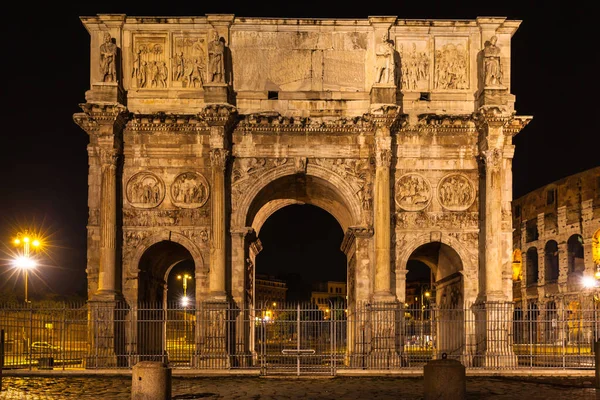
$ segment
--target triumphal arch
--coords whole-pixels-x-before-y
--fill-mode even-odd
[[[476,325],[461,326],[460,346],[448,342],[446,351],[479,354],[483,363],[510,363],[512,217],[512,139],[532,118],[515,115],[511,83],[511,39],[521,21],[482,16],[473,20],[408,20],[393,16],[377,16],[360,19],[267,19],[218,14],[193,17],[135,17],[111,14],[80,18],[90,35],[90,87],[74,120],[89,136],[88,302],[105,306],[166,300],[166,277],[176,263],[191,259],[195,268],[195,305],[234,305],[242,311],[253,307],[254,262],[261,247],[258,237],[263,223],[278,210],[293,204],[313,204],[334,216],[346,234],[341,248],[347,256],[348,310],[360,304],[376,304],[372,320],[384,321],[360,339],[362,352],[385,352],[389,366],[402,354],[395,330],[403,316],[385,305],[405,304],[407,263],[413,258],[429,265],[435,276],[437,306],[472,311]],[[121,330],[109,323],[111,312],[98,311],[96,345],[118,353],[117,337]],[[218,312],[212,320],[210,353],[227,353],[227,337],[236,324],[223,324]],[[144,347],[139,336],[123,346]],[[196,334],[197,342],[207,344],[201,333]]]

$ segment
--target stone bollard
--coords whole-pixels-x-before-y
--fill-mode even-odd
[[[424,367],[424,400],[464,400],[466,396],[466,371],[464,365],[456,360],[447,359],[446,353],[442,353],[442,359],[429,361]]]
[[[132,371],[132,400],[171,400],[171,379],[172,375],[171,370],[167,365],[161,362],[146,361],[142,361],[133,366]]]

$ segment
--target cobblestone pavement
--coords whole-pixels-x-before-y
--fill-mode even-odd
[[[423,399],[423,377],[351,377],[315,378],[214,377],[172,377],[172,390],[173,400],[212,399],[236,399],[267,400],[308,399],[322,400],[357,399],[377,400],[390,399]],[[131,376],[4,376],[0,399],[24,399],[28,400],[47,399],[68,400],[75,399],[122,400],[131,400]],[[577,400],[600,399],[600,390],[597,398],[591,377],[565,378],[467,377],[467,399],[512,399],[527,400],[544,399]]]

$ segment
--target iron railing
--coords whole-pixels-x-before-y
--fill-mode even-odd
[[[47,369],[65,369],[130,368],[141,360],[163,361],[173,368],[204,369],[253,369],[265,374],[333,374],[342,369],[379,370],[421,368],[431,360],[445,356],[459,360],[470,369],[529,369],[533,368],[594,369],[594,342],[600,337],[597,310],[582,309],[573,304],[562,305],[529,303],[523,308],[510,303],[495,303],[478,304],[459,309],[439,307],[409,307],[400,303],[365,303],[357,304],[331,303],[326,305],[298,304],[263,305],[255,309],[241,309],[232,304],[205,302],[193,307],[183,307],[177,304],[118,304],[89,302],[85,304],[56,304],[0,305],[0,327],[4,332],[4,368]]]

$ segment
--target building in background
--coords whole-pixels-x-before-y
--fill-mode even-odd
[[[595,331],[591,323],[586,325],[581,322],[594,319],[587,315],[598,307],[600,288],[600,166],[572,175],[539,188],[513,201],[513,275],[513,298],[515,302],[515,343],[523,342],[525,338],[534,335],[536,340],[548,343],[560,341],[576,343],[586,340],[586,336],[594,335]],[[532,322],[542,322],[543,327]]]
[[[319,309],[325,313],[325,318],[328,319],[328,314],[333,304],[345,304],[347,297],[347,284],[344,282],[328,281],[326,282],[320,282],[313,285],[313,290],[311,293],[311,304],[316,305]]]
[[[265,305],[276,307],[277,304],[281,304],[286,302],[287,284],[285,281],[266,275],[257,275],[256,279],[255,288],[256,306],[261,307]]]

